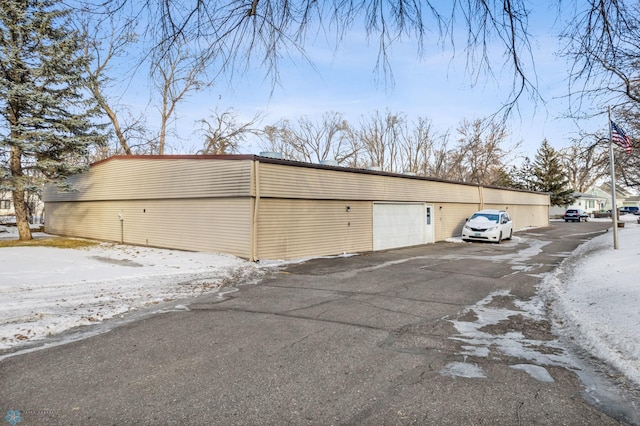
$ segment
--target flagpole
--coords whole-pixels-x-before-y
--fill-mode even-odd
[[[616,191],[615,184],[614,157],[613,145],[612,136],[612,131],[611,108],[609,105],[608,109],[609,127],[609,147],[610,165],[612,201],[612,206],[611,211],[613,222],[613,229],[614,249],[618,250],[618,219],[617,214],[616,199],[615,195]]]

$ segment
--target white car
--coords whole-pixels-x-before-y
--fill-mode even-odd
[[[487,241],[499,243],[504,239],[512,239],[513,225],[512,220],[507,212],[503,210],[495,210],[487,209],[476,212],[468,219],[463,227],[462,234],[463,241],[470,241],[474,240],[481,241]]]

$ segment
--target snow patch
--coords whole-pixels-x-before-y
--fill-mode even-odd
[[[471,311],[475,313],[475,321],[451,320],[459,334],[450,337],[463,343],[461,355],[468,355],[488,358],[489,356],[498,357],[505,355],[530,361],[540,365],[556,365],[571,368],[575,366],[557,340],[539,340],[531,338],[526,338],[520,331],[508,331],[502,334],[498,333],[491,333],[487,331],[488,326],[494,326],[500,323],[509,321],[510,317],[521,317],[534,321],[544,321],[544,302],[539,298],[534,298],[528,301],[523,301],[513,298],[513,303],[518,310],[491,306],[495,298],[511,298],[509,290],[503,290],[492,293],[472,306],[465,309],[463,313]]]
[[[613,250],[612,232],[595,237],[579,247],[570,258],[566,259],[555,272],[544,279],[540,286],[542,291],[551,303],[554,324],[558,332],[568,336],[589,353],[611,365],[640,387],[640,285],[638,281],[640,254],[640,225],[626,220],[625,228],[618,229],[618,237],[619,249]],[[621,220],[627,218],[621,215]]]
[[[545,368],[540,366],[529,364],[517,364],[509,366],[512,368],[517,369],[524,371],[530,375],[530,376],[539,381],[551,383],[555,381]]]
[[[46,247],[16,247],[0,249],[0,351],[52,337],[79,326],[94,326],[108,319],[136,311],[163,306],[171,302],[192,298],[207,293],[218,293],[222,295],[238,290],[229,283],[244,282],[260,275],[265,268],[230,255],[210,253],[200,253],[110,244],[106,243],[83,249],[62,249]],[[176,304],[173,310],[188,310],[186,304]]]
[[[464,362],[453,362],[446,365],[440,372],[441,376],[446,376],[454,378],[458,377],[469,378],[487,378],[483,370],[478,365]]]

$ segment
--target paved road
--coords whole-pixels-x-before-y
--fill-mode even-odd
[[[553,223],[552,227],[517,233],[512,241],[497,245],[477,243],[442,243],[349,257],[313,260],[268,273],[260,284],[226,289],[227,294],[200,297],[183,310],[149,316],[77,342],[6,358],[0,362],[0,410],[21,409],[23,424],[102,424],[313,425],[498,424],[601,425],[624,424],[624,412],[615,404],[600,406],[619,420],[595,408],[583,399],[585,389],[578,376],[576,362],[553,335],[535,286],[581,243],[607,229],[608,223]]]

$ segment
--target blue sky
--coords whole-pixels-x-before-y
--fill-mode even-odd
[[[283,118],[294,120],[303,115],[317,120],[324,112],[333,111],[344,113],[346,119],[354,123],[378,110],[406,114],[409,120],[422,116],[429,118],[438,133],[454,132],[460,121],[486,117],[496,112],[509,97],[512,81],[511,70],[504,68],[499,45],[489,47],[496,50],[493,76],[481,76],[474,86],[466,69],[466,57],[459,42],[457,52],[427,43],[425,56],[418,58],[415,41],[407,40],[392,47],[391,58],[394,84],[384,83],[374,72],[378,51],[374,40],[368,43],[364,32],[352,31],[337,51],[321,42],[306,44],[306,52],[313,66],[300,57],[283,58],[279,69],[281,85],[273,87],[264,70],[256,67],[243,75],[235,75],[231,81],[221,78],[209,92],[192,95],[178,107],[178,129],[183,141],[174,145],[188,146],[192,143],[199,145],[200,138],[193,132],[195,120],[208,117],[214,110],[222,111],[232,107],[242,118],[249,119],[259,112],[264,115],[263,125],[274,123]],[[509,122],[510,146],[522,140],[522,154],[533,157],[545,137],[558,149],[567,145],[578,129],[573,121],[559,118],[567,110],[567,64],[557,56],[559,27],[555,20],[554,6],[541,6],[530,18],[535,73],[532,64],[527,64],[529,77],[537,79],[537,87],[546,104],[535,102],[525,92]],[[257,153],[262,149],[255,144],[244,146],[243,153]],[[157,113],[154,109],[149,109],[150,116]],[[586,123],[587,127],[601,123]],[[601,127],[607,127],[604,119]]]

